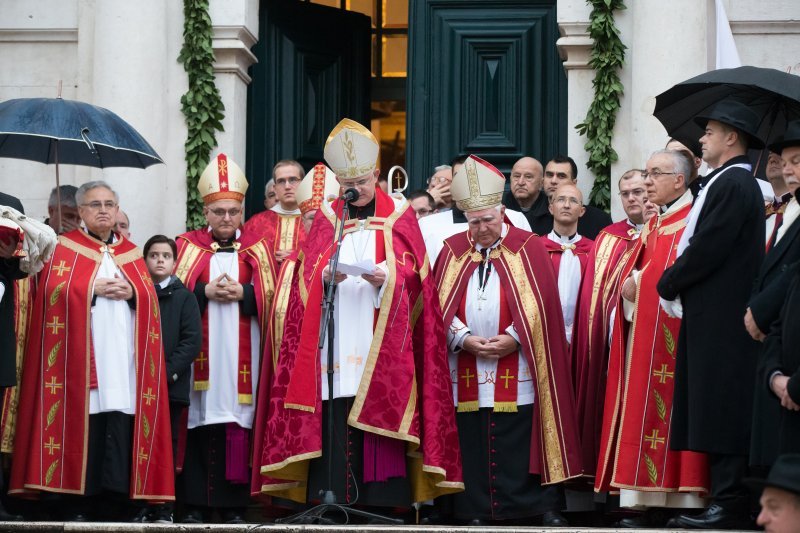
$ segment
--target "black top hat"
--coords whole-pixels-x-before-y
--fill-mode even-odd
[[[781,153],[783,149],[789,146],[800,146],[800,120],[795,120],[788,123],[786,130],[782,136],[775,142],[769,145],[770,150],[779,154]]]
[[[752,487],[762,489],[766,487],[772,487],[787,491],[800,496],[800,454],[786,454],[779,456],[773,465],[766,480],[749,478],[744,480],[746,484]]]
[[[734,100],[723,100],[716,105],[709,113],[695,117],[694,120],[701,128],[705,128],[709,120],[714,120],[728,125],[746,134],[749,138],[748,148],[754,148],[759,149],[764,148],[765,144],[757,135],[759,120],[758,115],[746,105]]]

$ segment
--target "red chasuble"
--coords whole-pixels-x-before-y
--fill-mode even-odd
[[[245,231],[259,238],[263,237],[266,241],[269,249],[273,252],[299,249],[305,239],[305,232],[300,215],[282,215],[270,209],[256,214],[247,221],[244,226]]]
[[[242,229],[239,237],[233,243],[239,263],[239,282],[243,284],[252,283],[257,304],[259,328],[262,345],[259,352],[263,354],[266,343],[265,335],[269,308],[274,292],[274,278],[276,271],[274,257],[263,238]],[[178,251],[175,273],[189,290],[193,291],[197,282],[209,283],[210,260],[218,248],[209,229],[198,229],[177,237]],[[251,358],[250,335],[250,317],[240,316],[239,340],[238,397],[240,403],[252,404],[254,394],[252,377],[248,378]],[[205,312],[202,317],[203,327],[203,342],[200,354],[193,364],[194,378],[194,390],[206,390],[213,385],[209,383],[208,344],[208,316]]]
[[[619,296],[620,272],[625,254],[631,250],[635,241],[636,232],[626,219],[604,228],[596,239],[584,274],[573,333],[572,353],[574,385],[577,397],[578,417],[583,453],[583,465],[588,474],[594,474],[599,448],[600,431],[602,423],[609,350],[608,343],[611,316]]]
[[[581,475],[580,450],[572,389],[568,366],[568,354],[556,279],[546,251],[535,234],[509,226],[509,231],[494,252],[492,264],[500,280],[515,328],[534,380],[536,394],[531,442],[529,472],[541,476],[544,484],[558,483]],[[467,232],[462,232],[447,239],[435,265],[435,273],[445,324],[450,324],[457,313],[472,274],[481,260],[481,256],[472,245]]]
[[[10,494],[37,491],[84,494],[86,472],[90,385],[94,372],[90,314],[95,276],[102,259],[102,251],[108,249],[127,280],[131,283],[135,297],[134,343],[136,372],[136,412],[133,432],[130,498],[161,501],[174,499],[174,480],[168,399],[160,325],[158,300],[140,249],[122,237],[110,246],[89,236],[80,229],[61,235],[53,257],[40,273],[31,324],[21,386]]]
[[[666,315],[660,305],[656,285],[662,273],[674,262],[678,243],[684,230],[691,204],[688,200],[685,205],[661,217],[653,217],[622,268],[619,280],[625,280],[635,268],[640,272],[633,323],[626,327],[621,300],[616,314],[608,370],[608,385],[606,390],[600,454],[598,460],[595,490],[627,489],[666,492],[708,492],[709,485],[707,460],[705,454],[672,451],[669,447],[671,413],[674,387],[675,363],[680,320]]]
[[[414,212],[407,204],[397,212],[391,198],[377,188],[375,215],[365,220],[367,227],[376,231],[376,261],[384,257],[389,271],[381,306],[373,327],[374,334],[363,377],[348,418],[350,426],[382,436],[407,442],[407,473],[411,483],[413,501],[421,501],[463,489],[460,450],[453,406],[444,328],[424,245]],[[305,502],[309,461],[322,455],[322,411],[320,358],[317,341],[323,291],[322,272],[332,251],[336,213],[341,217],[341,206],[338,201],[329,206],[324,203],[295,264],[284,321],[285,326],[271,392],[261,455],[261,492]],[[356,223],[345,223],[345,231],[357,229]]]

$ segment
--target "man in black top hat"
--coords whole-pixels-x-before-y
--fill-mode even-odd
[[[747,480],[748,484],[757,489],[763,489],[760,501],[762,508],[757,520],[758,525],[764,527],[768,533],[800,533],[800,454],[787,454],[779,457],[772,468],[766,480]]]
[[[694,203],[673,265],[664,272],[656,288],[668,313],[682,317],[676,360],[671,445],[674,450],[691,450],[710,454],[712,504],[699,516],[681,515],[671,526],[694,528],[733,528],[749,526],[748,492],[741,481],[747,472],[755,369],[759,346],[747,333],[742,320],[753,283],[764,255],[765,231],[763,196],[751,171],[752,167],[746,155],[748,147],[760,148],[765,144],[755,136],[757,117],[749,108],[735,101],[722,101],[707,115],[694,119],[706,130],[701,141],[704,160],[715,170],[704,177],[704,186]]]

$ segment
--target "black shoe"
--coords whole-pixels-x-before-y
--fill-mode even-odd
[[[246,522],[243,517],[243,514],[239,509],[226,511],[222,515],[222,521],[227,524],[245,524]]]
[[[747,516],[741,513],[735,513],[717,504],[712,504],[699,515],[681,515],[670,520],[667,525],[670,527],[675,527],[695,529],[748,529],[752,526],[751,522]]]
[[[159,524],[173,524],[173,515],[171,506],[167,505],[163,505],[158,508],[155,511],[151,516],[151,522]]]
[[[467,526],[478,527],[484,527],[489,525],[490,524],[486,521],[479,519],[473,519],[466,523]]]
[[[568,527],[569,523],[563,515],[557,511],[547,511],[542,516],[542,525],[549,527]]]
[[[65,521],[70,522],[89,522],[88,516],[82,513],[78,512],[68,516]]]
[[[667,516],[663,510],[659,509],[649,509],[644,512],[634,516],[624,517],[615,523],[615,527],[636,529],[637,528],[656,528],[663,527],[667,521]]]
[[[10,513],[4,509],[5,508],[0,507],[0,522],[10,522],[23,521],[24,517],[23,516]]]
[[[147,523],[151,522],[151,514],[152,510],[148,507],[144,507],[139,510],[132,519],[131,522],[136,523]]]
[[[182,521],[184,523],[199,524],[204,522],[203,517],[203,512],[199,509],[188,509],[185,514]]]

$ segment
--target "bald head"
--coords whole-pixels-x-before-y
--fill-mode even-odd
[[[525,156],[521,158],[513,165],[510,177],[510,187],[512,194],[520,206],[524,209],[530,208],[538,198],[543,185],[543,167],[541,163],[534,158]]]
[[[549,208],[554,220],[554,230],[561,235],[571,235],[577,232],[577,226],[578,220],[585,212],[582,193],[578,187],[571,183],[563,183],[557,187],[550,198],[550,203]]]

